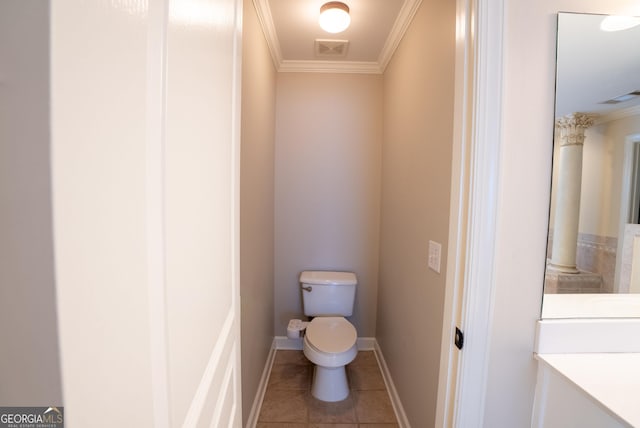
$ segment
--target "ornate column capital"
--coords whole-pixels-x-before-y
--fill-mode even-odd
[[[559,137],[560,146],[583,145],[585,137],[584,133],[586,129],[593,125],[594,121],[593,117],[583,113],[573,113],[557,119],[555,123],[556,130]]]

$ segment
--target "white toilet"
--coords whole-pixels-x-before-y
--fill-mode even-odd
[[[355,327],[343,317],[352,315],[357,281],[356,275],[351,272],[303,271],[300,276],[303,300],[304,314],[313,318],[306,326],[306,332],[303,342],[303,354],[315,364],[312,391],[312,395],[320,400],[330,402],[341,401],[349,396],[349,388],[346,376],[345,366],[354,360],[357,354],[357,333]]]

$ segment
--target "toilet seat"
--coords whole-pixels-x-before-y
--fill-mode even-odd
[[[353,361],[357,353],[357,333],[355,327],[347,320],[343,317],[316,317],[309,324],[306,329],[303,351],[307,358],[318,365],[326,367],[336,367],[343,366]]]
[[[306,334],[309,342],[318,350],[328,353],[341,353],[347,351],[356,343],[357,337],[357,333],[355,327],[343,317],[316,317],[307,325]]]

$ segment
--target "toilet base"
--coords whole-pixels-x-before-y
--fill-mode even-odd
[[[347,398],[349,394],[349,388],[347,380],[345,366],[335,367],[323,367],[315,364],[314,371],[313,382],[311,392],[314,397],[321,401],[332,402],[341,401]]]

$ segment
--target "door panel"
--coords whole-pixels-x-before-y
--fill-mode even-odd
[[[139,427],[241,426],[239,335],[238,188],[239,142],[240,0],[168,0],[129,2],[89,0],[80,3],[62,0],[51,4],[52,72],[52,154],[55,251],[64,402],[67,426],[113,427],[113,419],[95,417],[109,405],[121,420]]]

